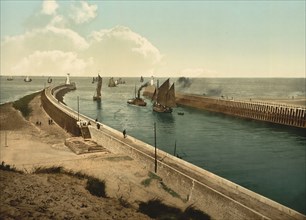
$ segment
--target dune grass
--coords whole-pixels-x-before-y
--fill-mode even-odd
[[[87,179],[86,187],[85,188],[93,195],[99,197],[107,198],[105,181],[104,180],[102,181],[97,178],[88,175],[80,172],[76,172],[65,170],[63,167],[59,166],[55,166],[51,167],[36,167],[33,173],[38,174],[63,174],[81,179]]]
[[[28,105],[31,100],[39,94],[42,92],[40,90],[39,92],[33,93],[29,95],[27,95],[18,100],[14,102],[13,103],[13,107],[18,110],[22,113],[23,117],[28,118],[32,110]]]
[[[0,170],[10,171],[13,172],[20,173],[24,173],[22,171],[18,170],[13,166],[6,164],[5,163],[3,160],[2,163],[0,165]]]
[[[161,185],[162,189],[169,193],[170,195],[174,197],[179,198],[183,201],[184,201],[179,194],[166,185],[162,180],[163,179],[154,173],[150,172],[148,174],[148,178],[142,181],[141,184],[145,186],[146,187],[148,187],[151,183],[154,180],[158,180]]]
[[[191,220],[209,220],[210,216],[192,206],[188,206],[183,212],[181,209],[163,204],[161,200],[157,199],[152,199],[154,200],[150,200],[147,202],[141,202],[139,205],[139,212],[140,212],[147,215],[152,218],[160,220]]]

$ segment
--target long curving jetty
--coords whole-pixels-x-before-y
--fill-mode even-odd
[[[191,94],[176,93],[176,103],[179,105],[191,107],[225,114],[229,115],[243,118],[256,120],[278,124],[295,127],[302,128],[306,128],[306,100],[304,105],[291,105],[283,103],[265,102],[267,101],[253,100],[248,101],[242,100],[233,100],[212,98],[199,95]],[[155,87],[150,86],[145,89],[144,94],[145,96],[152,97]]]
[[[214,219],[233,219],[237,220],[244,219],[284,219],[288,220],[293,219],[305,219],[306,217],[302,214],[234,183],[162,151],[158,149],[157,166],[157,173],[168,186],[178,194],[178,198],[187,205],[193,205],[208,214]],[[45,89],[42,94],[42,102],[45,110],[53,120],[69,132],[75,135],[81,135],[82,132],[77,125],[78,119],[84,121],[90,121],[91,123],[88,128],[92,140],[103,146],[112,152],[126,154],[136,160],[141,161],[148,170],[153,172],[155,167],[154,151],[154,147],[135,138],[130,136],[123,138],[122,133],[101,123],[99,130],[94,120],[76,112],[57,100],[55,97],[57,93],[64,89],[68,91],[67,87],[62,85],[57,87]]]

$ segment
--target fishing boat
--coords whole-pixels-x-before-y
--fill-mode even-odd
[[[169,86],[170,84],[169,81],[170,79],[167,79],[159,88],[155,89],[155,91],[152,98],[154,102],[153,105],[153,111],[163,113],[171,113],[173,107],[176,107],[175,97],[175,93],[174,82],[171,86],[169,90]]]
[[[14,77],[11,76],[7,77],[8,82],[9,81],[12,81],[14,79],[12,78]]]
[[[49,76],[47,82],[50,83],[52,83],[52,78],[50,77]]]
[[[141,82],[145,81],[144,80],[143,76],[141,76],[140,81]]]
[[[26,82],[31,82],[32,80],[29,76],[25,76],[27,77],[23,80]]]
[[[143,84],[138,90],[137,95],[136,97],[136,85],[135,88],[135,98],[129,99],[127,102],[128,104],[140,106],[146,106],[147,103],[143,100],[145,99],[140,98],[140,93],[142,89],[143,88],[147,86],[148,86],[149,83],[147,83]]]
[[[116,87],[116,84],[112,76],[109,80],[108,87]]]
[[[115,84],[116,82],[116,85],[121,84],[125,84],[125,82],[126,81],[122,80],[122,78],[118,78],[120,79],[116,80]]]
[[[102,82],[102,78],[99,74],[98,77],[98,81],[95,94],[94,93],[93,100],[96,101],[101,101],[101,94]]]

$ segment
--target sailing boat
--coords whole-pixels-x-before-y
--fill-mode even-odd
[[[140,106],[146,106],[147,103],[143,100],[145,99],[140,98],[140,93],[142,89],[143,88],[149,85],[148,81],[147,83],[143,84],[138,90],[137,97],[136,94],[136,84],[135,87],[135,98],[131,99],[130,99],[126,102],[129,104]]]
[[[23,80],[26,82],[31,82],[32,80],[29,76],[25,76],[27,77]]]
[[[112,76],[109,80],[108,88],[109,87],[116,87],[116,84]]]
[[[101,95],[102,81],[102,77],[100,77],[99,73],[98,75],[98,82],[95,94],[93,97],[93,100],[96,101],[101,101]]]
[[[49,76],[47,82],[50,83],[52,82],[52,78],[50,77]]]
[[[171,113],[173,107],[176,107],[175,97],[175,93],[174,82],[170,88],[169,90],[169,86],[170,84],[168,78],[158,89],[156,89],[153,95],[152,99],[155,101],[153,105],[153,111],[157,112],[166,113]]]
[[[145,81],[144,80],[143,76],[141,76],[140,81],[141,82]]]
[[[11,76],[7,77],[8,82],[9,81],[12,81],[14,79],[12,78],[14,77]]]

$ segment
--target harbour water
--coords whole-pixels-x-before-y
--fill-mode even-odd
[[[103,78],[102,95],[102,103],[97,103],[92,100],[96,84],[91,83],[91,78],[82,78],[70,77],[76,84],[78,89],[65,95],[64,102],[70,107],[77,110],[77,97],[79,97],[79,111],[83,114],[98,120],[107,125],[121,131],[126,128],[127,134],[150,144],[154,146],[154,136],[153,123],[157,123],[157,147],[169,153],[173,153],[175,144],[177,149],[177,154],[185,160],[285,205],[302,213],[306,214],[305,190],[306,184],[306,134],[301,129],[285,127],[256,121],[242,119],[215,113],[183,107],[175,108],[172,114],[160,114],[153,112],[151,101],[147,100],[147,107],[137,107],[128,105],[126,101],[134,96],[134,87],[141,85],[138,78],[124,78],[126,83],[113,88],[107,87],[108,78]],[[229,97],[236,99],[276,99],[305,98],[305,79],[223,79],[205,78],[203,79],[191,79],[191,84],[180,84],[174,79],[170,79],[176,83],[176,88],[190,93]],[[1,77],[1,103],[15,100],[23,96],[48,86],[47,77],[32,77],[33,81],[29,83],[24,83],[22,77],[16,78],[12,81],[6,81],[5,77]],[[64,77],[60,78],[54,78],[52,84],[64,83]],[[184,112],[184,115],[178,115],[177,112]],[[161,83],[166,79],[159,79]]]

